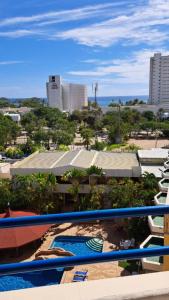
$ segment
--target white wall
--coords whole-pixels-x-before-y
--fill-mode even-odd
[[[155,52],[154,57],[150,58],[150,75],[149,94],[149,103],[152,104],[164,104],[168,103],[169,105],[169,56],[162,56],[161,53],[156,53]]]
[[[47,88],[47,93],[48,103],[49,107],[56,108],[60,109],[61,111],[63,110],[62,95],[61,78],[61,77],[57,75],[55,76],[49,76],[49,82],[46,84]]]
[[[19,123],[21,119],[20,114],[15,113],[17,114],[11,113],[5,113],[4,116],[9,116],[14,122],[18,122]]]
[[[72,283],[56,285],[34,288],[24,289],[13,291],[5,292],[1,293],[1,300],[35,300],[39,299],[44,300],[48,299],[53,300],[59,299],[66,300],[72,299],[75,300],[137,300],[135,299],[144,300],[169,300],[169,289],[168,284],[169,272],[159,272],[155,273],[131,276],[125,276],[117,278],[107,279],[94,280],[76,283]],[[111,269],[111,263],[110,266]]]
[[[87,88],[85,85],[68,83],[62,83],[61,81],[61,77],[59,76],[49,76],[49,81],[47,84],[47,91],[48,103],[49,107],[56,107],[60,109],[62,111],[66,111],[71,113],[75,110],[81,110],[83,107],[88,105],[88,101]],[[52,82],[54,78],[55,82]]]
[[[73,84],[69,83],[71,84],[64,84],[62,85],[63,95],[63,103],[64,110],[69,112],[71,113],[75,110],[80,110],[85,106],[87,106],[88,102],[87,91],[87,87],[84,85],[77,84]]]

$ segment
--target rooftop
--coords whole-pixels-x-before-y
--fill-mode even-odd
[[[163,166],[159,165],[142,165],[141,168],[142,174],[146,173],[144,172],[152,173],[158,178],[162,178],[162,171],[166,170],[165,169]]]
[[[27,158],[20,162],[14,164],[11,169],[11,174],[29,174],[33,172],[51,172],[56,175],[59,176],[63,175],[65,171],[69,170],[71,168],[75,168],[84,169],[88,168],[92,165],[98,166],[98,167],[103,169],[107,176],[124,177],[139,177],[141,173],[141,169],[135,153],[119,153],[96,151],[89,151],[80,149],[82,150],[76,150],[64,152],[51,152],[35,153],[31,155]]]
[[[168,157],[168,149],[157,148],[153,148],[150,150],[138,150],[138,155],[140,159],[167,159]]]

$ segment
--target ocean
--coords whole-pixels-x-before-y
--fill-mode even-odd
[[[146,95],[138,95],[136,96],[101,96],[97,97],[97,101],[100,106],[102,107],[106,107],[113,101],[115,103],[119,103],[119,99],[121,102],[121,103],[125,104],[127,101],[136,99],[142,100],[147,103],[148,99],[148,96]],[[23,99],[14,98],[10,98],[12,99],[8,99],[13,103],[18,104],[20,100],[25,100],[22,98]],[[94,101],[94,97],[89,97],[90,102],[91,101]],[[47,102],[47,98],[40,98],[38,99],[45,100],[46,103]]]
[[[133,100],[137,98],[137,99],[142,100],[143,100],[146,104],[148,100],[148,96],[146,95],[141,95],[137,96],[108,96],[110,97],[105,96],[97,97],[97,101],[100,106],[103,107],[107,107],[111,102],[115,103],[119,103],[119,99],[124,105],[127,101]],[[94,101],[94,97],[89,97],[89,100],[93,102]]]

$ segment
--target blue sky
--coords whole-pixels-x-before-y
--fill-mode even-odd
[[[46,97],[45,83],[49,74],[61,74],[65,81],[83,83],[88,85],[89,95],[92,95],[92,83],[97,81],[99,85],[99,96],[136,95],[147,95],[149,80],[149,58],[155,52],[160,51],[164,54],[169,54],[168,48],[169,44],[169,0],[77,0],[4,0],[0,0],[0,96],[13,97],[29,97],[33,96]]]

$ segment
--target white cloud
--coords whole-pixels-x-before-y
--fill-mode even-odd
[[[20,64],[24,63],[24,61],[0,61],[0,65],[7,65]]]
[[[155,48],[153,49],[145,49],[141,51],[135,52],[129,57],[125,59],[116,59],[101,61],[93,65],[93,67],[88,70],[83,71],[70,71],[69,74],[74,76],[78,81],[81,77],[90,86],[92,82],[97,81],[99,82],[100,90],[100,94],[105,95],[122,95],[126,93],[128,95],[137,94],[148,94],[149,74],[149,66],[150,58],[155,52],[160,51],[165,55],[169,55],[169,52],[164,49]]]
[[[0,37],[15,38],[19,38],[27,36],[34,36],[43,35],[43,33],[39,31],[27,30],[16,30],[12,31],[6,31],[0,32]]]
[[[169,35],[168,30],[160,29],[159,25],[169,25],[169,0],[150,0],[146,6],[145,5],[141,7],[136,5],[135,10],[122,15],[99,23],[94,24],[91,26],[87,26],[79,28],[76,28],[58,33],[55,36],[55,38],[72,39],[77,42],[89,46],[98,46],[107,47],[115,43],[120,41],[134,43],[132,44],[141,43],[153,44],[163,42],[167,40]]]
[[[104,4],[96,5],[92,5],[80,8],[73,9],[69,10],[54,11],[46,13],[35,15],[24,17],[25,16],[16,17],[5,19],[0,21],[0,27],[20,24],[33,23],[37,23],[42,22],[38,25],[47,25],[51,23],[70,22],[68,21],[84,19],[101,15],[106,11],[107,13],[109,12],[109,8],[114,6],[115,2],[114,4],[110,3],[106,3]]]
[[[60,10],[29,16],[21,16],[0,20],[0,27],[14,27],[14,30],[0,32],[0,37],[12,37],[37,36],[41,35],[43,38],[56,40],[61,39],[71,39],[78,43],[92,47],[98,46],[103,47],[108,47],[119,41],[122,45],[129,44],[138,44],[144,43],[148,45],[161,44],[168,40],[169,36],[168,30],[169,26],[169,0],[147,0],[147,5],[141,1],[134,6],[129,4],[133,2],[127,1],[118,2],[120,1],[104,3],[106,4],[93,5],[66,10]],[[60,32],[56,29],[55,24],[80,20],[90,19],[90,25],[86,26],[80,26]],[[44,30],[42,32],[38,29],[43,26]],[[100,20],[95,23],[94,20]],[[18,27],[22,25],[22,29]]]
[[[29,36],[39,36],[39,35],[45,39],[55,39],[56,31],[55,24],[60,23],[65,23],[74,21],[90,19],[90,23],[94,19],[105,17],[107,18],[111,16],[117,16],[122,11],[118,9],[117,10],[116,5],[118,8],[125,4],[122,2],[108,2],[108,3],[86,6],[80,8],[76,8],[67,10],[58,10],[36,15],[28,16],[21,16],[4,19],[0,19],[0,28],[4,28],[6,29],[0,32],[0,37],[19,38]],[[42,31],[38,28],[42,28],[43,26],[44,30]]]

